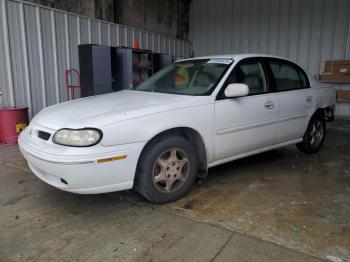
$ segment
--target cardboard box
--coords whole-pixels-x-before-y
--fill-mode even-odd
[[[337,101],[350,101],[350,90],[336,90],[336,93]]]
[[[324,71],[321,75],[320,73],[319,79],[320,81],[329,82],[334,82],[345,83],[350,82],[350,60],[330,60],[325,62],[325,67]]]
[[[350,75],[342,74],[336,74],[322,73],[319,77],[319,81],[323,82],[327,82],[344,83],[350,83]]]
[[[330,60],[325,62],[325,68],[324,73],[343,74],[350,74],[350,60]]]

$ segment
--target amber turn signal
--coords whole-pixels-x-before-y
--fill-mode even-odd
[[[108,158],[100,159],[97,160],[97,163],[102,163],[118,160],[122,160],[127,158],[127,155],[120,155],[122,156],[117,156]]]

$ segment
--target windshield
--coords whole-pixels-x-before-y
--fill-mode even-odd
[[[137,87],[136,90],[141,91],[145,91],[166,93],[188,95],[209,95],[213,90],[217,82],[221,77],[225,71],[234,60],[228,59],[217,58],[215,59],[208,59],[188,60],[171,65],[159,71],[146,81]]]

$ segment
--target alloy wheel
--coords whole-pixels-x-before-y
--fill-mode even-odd
[[[313,122],[311,129],[309,135],[310,133],[310,145],[313,147],[317,147],[322,141],[324,134],[323,126],[321,121],[319,120],[317,120]]]
[[[155,162],[153,169],[153,182],[156,188],[160,191],[164,193],[172,193],[178,190],[183,186],[189,175],[190,168],[190,164],[189,159],[184,151],[178,148],[171,148],[161,153]]]

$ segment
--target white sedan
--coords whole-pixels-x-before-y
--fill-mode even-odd
[[[229,55],[225,56],[205,57],[182,60],[160,71],[134,90],[125,90],[114,93],[85,98],[52,106],[40,111],[19,137],[19,146],[31,169],[40,179],[57,188],[71,192],[83,194],[103,193],[134,188],[146,198],[155,203],[163,203],[173,201],[186,194],[197,177],[205,177],[209,168],[230,161],[291,144],[296,144],[303,153],[316,153],[321,147],[326,134],[325,121],[333,118],[335,99],[335,90],[330,87],[323,87],[309,77],[301,67],[286,59],[263,55]]]

